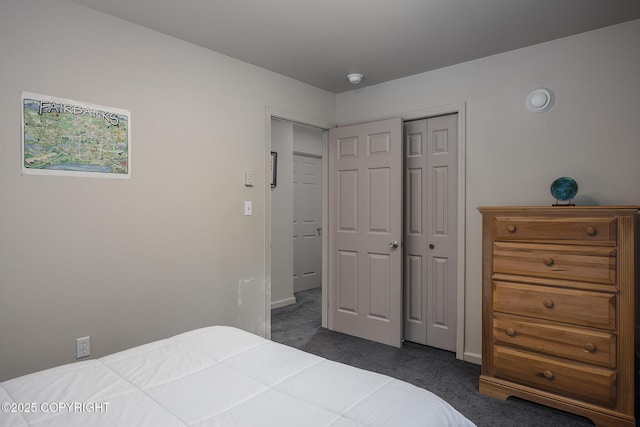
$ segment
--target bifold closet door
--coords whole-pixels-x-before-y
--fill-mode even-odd
[[[452,351],[456,351],[457,293],[457,163],[458,154],[457,114],[404,122],[405,189],[404,196],[405,210],[404,223],[405,229],[404,290],[404,335],[406,340]]]

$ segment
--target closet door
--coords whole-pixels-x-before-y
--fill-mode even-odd
[[[457,232],[457,114],[443,116],[404,123],[405,159],[405,248],[404,272],[405,284],[404,335],[407,340],[451,351],[456,351],[457,291],[457,256],[456,252]]]

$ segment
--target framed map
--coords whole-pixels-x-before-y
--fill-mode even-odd
[[[126,110],[27,92],[22,92],[22,174],[65,175],[129,179],[131,165],[130,128],[130,113]]]

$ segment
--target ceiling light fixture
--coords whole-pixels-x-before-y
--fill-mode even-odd
[[[359,84],[361,81],[363,77],[363,75],[358,73],[352,73],[347,76],[347,80],[348,79],[350,83],[355,84]]]

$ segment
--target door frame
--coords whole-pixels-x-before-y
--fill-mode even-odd
[[[324,181],[327,173],[328,133],[328,129],[335,127],[335,123],[327,122],[270,106],[265,107],[265,152],[264,179],[265,197],[264,201],[265,211],[264,219],[265,241],[265,267],[264,272],[265,306],[264,317],[265,321],[264,330],[264,337],[271,340],[271,212],[271,189],[269,185],[270,179],[271,139],[271,119],[280,119],[297,124],[312,126],[323,130],[323,192],[322,226],[325,230],[328,211],[327,203],[328,197],[328,192]],[[323,309],[322,316],[322,324],[326,327],[326,314],[324,310],[327,306],[326,295],[326,261],[325,250],[327,246],[326,233],[322,233],[322,305]]]
[[[458,195],[457,199],[458,209],[457,228],[458,232],[457,247],[457,319],[456,346],[456,358],[478,363],[477,357],[473,354],[465,355],[465,325],[466,255],[466,117],[466,102],[450,104],[405,112],[391,116],[372,118],[367,121],[372,121],[392,117],[400,117],[404,121],[420,119],[449,114],[458,114]],[[323,208],[322,226],[325,231],[328,217],[328,129],[337,125],[273,107],[267,106],[266,111],[265,175],[265,182],[269,182],[269,163],[271,147],[271,118],[278,118],[324,129],[323,142]],[[271,339],[271,250],[270,246],[271,240],[270,222],[271,218],[271,198],[270,187],[265,184],[265,337]],[[322,240],[322,326],[327,328],[327,314],[328,306],[327,295],[328,255],[327,233],[323,233]]]

